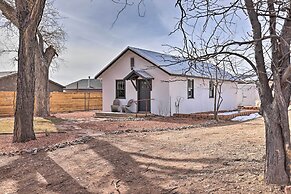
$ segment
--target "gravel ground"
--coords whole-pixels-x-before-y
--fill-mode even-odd
[[[30,141],[26,143],[12,143],[13,136],[11,135],[0,135],[0,152],[4,152],[5,153],[18,151],[22,150],[26,150],[34,148],[46,147],[47,146],[65,142],[70,141],[76,139],[76,135],[75,134],[57,133],[50,133],[48,137],[43,133],[39,134],[36,134],[36,140]]]
[[[95,118],[95,111],[91,111],[87,112],[80,112],[66,113],[54,114],[51,120],[55,120],[55,124],[58,132],[63,132],[61,133],[50,133],[49,137],[44,134],[37,134],[37,140],[32,141],[25,143],[20,143],[16,144],[12,143],[12,135],[0,135],[0,152],[5,153],[18,151],[30,149],[35,148],[39,148],[70,141],[77,138],[77,137],[89,135],[95,136],[107,133],[113,133],[121,131],[126,131],[157,130],[164,129],[162,130],[174,129],[182,127],[189,127],[189,126],[202,124],[207,122],[206,120],[202,121],[196,121],[192,119],[182,119],[174,118],[158,117],[136,118],[138,119],[130,118],[115,118],[109,119],[99,118]]]
[[[5,193],[117,193],[249,193],[283,193],[279,188],[265,185],[263,180],[264,154],[264,132],[262,119],[257,119],[252,121],[240,123],[229,122],[211,126],[179,131],[171,131],[140,133],[131,133],[103,135],[95,137],[86,144],[67,147],[50,152],[42,152],[35,155],[29,155],[10,157],[0,155],[0,190]],[[141,120],[136,122],[140,124]]]
[[[196,121],[192,119],[186,119],[166,118],[149,118],[151,119],[133,121],[129,120],[113,121],[99,121],[80,121],[78,124],[79,127],[83,129],[90,129],[98,131],[108,132],[110,131],[129,130],[138,130],[153,129],[176,128],[197,124],[205,123],[206,121],[207,120],[201,121]]]

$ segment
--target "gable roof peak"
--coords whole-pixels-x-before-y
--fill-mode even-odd
[[[193,64],[193,61],[190,61],[181,57],[163,53],[161,53],[149,50],[129,46],[124,50],[108,65],[95,76],[95,80],[97,78],[104,72],[122,56],[129,50],[152,64],[169,75],[178,76],[198,77],[203,78],[214,79],[216,76],[216,72],[218,72],[218,79],[221,79],[234,81],[233,75],[225,70],[221,69],[215,65],[210,63],[204,62],[197,62]]]

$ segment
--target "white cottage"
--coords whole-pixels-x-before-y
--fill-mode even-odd
[[[189,63],[174,56],[132,47],[128,47],[123,51],[109,64],[94,77],[102,80],[103,102],[103,112],[110,112],[114,100],[119,99],[122,105],[126,105],[131,98],[136,102],[129,108],[133,112],[142,112],[146,111],[159,115],[171,115],[174,113],[190,113],[212,111],[214,104],[214,91],[212,79],[215,75],[224,80],[222,87],[222,96],[223,100],[220,110],[232,110],[237,108],[238,104],[238,90],[237,83],[233,80],[232,75],[220,69],[217,70],[215,66],[211,64],[202,63],[198,63],[189,67]]]

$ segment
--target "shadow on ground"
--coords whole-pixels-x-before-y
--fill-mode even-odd
[[[195,158],[191,159],[171,158],[152,156],[135,152],[127,152],[122,150],[116,146],[103,139],[96,138],[88,141],[88,149],[92,150],[100,157],[110,164],[112,169],[110,177],[115,177],[116,180],[120,180],[125,185],[126,193],[179,193],[176,187],[171,187],[160,184],[165,176],[170,178],[168,182],[180,175],[189,175],[193,177],[202,173],[213,173],[214,168],[197,170],[176,167],[172,165],[170,166],[160,163],[160,161],[173,162],[180,162],[192,164],[194,163],[217,164],[222,165],[223,162],[233,162],[232,160],[220,158]],[[49,193],[53,192],[58,193],[79,193],[90,194],[89,190],[95,193],[101,193],[98,188],[107,177],[102,177],[98,180],[89,177],[89,181],[96,183],[96,188],[87,188],[81,185],[78,181],[77,177],[73,177],[67,172],[46,153],[39,153],[36,155],[28,155],[22,156],[4,166],[0,167],[0,176],[1,184],[11,181],[16,183],[15,192],[20,193]],[[147,174],[147,163],[133,159],[138,156],[144,160],[151,160],[151,178]],[[233,170],[233,173],[248,172],[247,168]],[[92,165],[98,165],[99,158],[91,158]],[[71,154],[76,154],[69,147],[65,150],[70,150]],[[195,192],[194,187],[187,192]],[[118,193],[118,188],[116,188],[116,193]],[[103,169],[105,172],[109,169]],[[78,154],[82,154],[81,150]],[[65,163],[67,161],[61,161]],[[246,160],[245,162],[250,162]]]

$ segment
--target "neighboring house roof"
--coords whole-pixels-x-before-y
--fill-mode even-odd
[[[6,71],[4,72],[0,72],[0,79],[10,76],[18,74],[17,73],[17,71]],[[51,80],[49,80],[49,82],[63,88],[64,88],[66,87],[58,83]]]
[[[102,85],[101,80],[95,79],[83,79],[79,80],[70,84],[68,84],[65,88],[65,90],[102,90]],[[89,84],[89,88],[88,86]]]
[[[63,88],[64,88],[66,87],[54,81],[50,80],[49,81],[49,82]]]
[[[95,76],[96,79],[120,58],[124,54],[129,50],[136,54],[160,69],[169,75],[178,76],[200,77],[205,78],[216,78],[216,69],[217,71],[217,78],[219,79],[230,80],[234,81],[236,79],[230,73],[226,71],[219,68],[211,63],[199,62],[192,64],[187,60],[180,57],[175,56],[167,54],[160,53],[148,50],[132,47],[128,47],[119,55],[108,65]]]
[[[16,74],[17,74],[17,71],[6,71],[4,72],[0,72],[0,80],[2,78]]]

